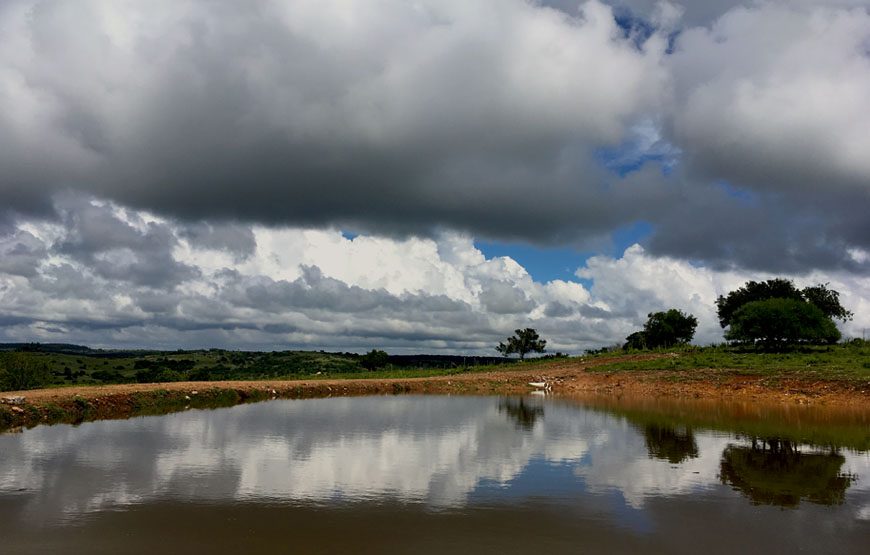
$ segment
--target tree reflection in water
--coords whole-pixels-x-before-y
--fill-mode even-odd
[[[750,446],[729,445],[723,452],[720,467],[720,478],[723,484],[728,484],[745,495],[755,504],[765,504],[796,508],[802,499],[813,503],[827,505],[843,504],[846,490],[857,477],[839,472],[846,459],[834,449],[826,453],[821,452],[803,453],[795,442],[773,438],[753,438]]]
[[[643,431],[649,457],[666,460],[673,464],[678,464],[689,459],[698,457],[698,447],[691,429],[686,427],[679,428],[651,424],[644,426]]]
[[[499,412],[507,414],[509,418],[515,421],[517,428],[529,431],[533,429],[536,421],[544,416],[544,409],[542,405],[520,397],[521,398],[504,398],[499,401]]]

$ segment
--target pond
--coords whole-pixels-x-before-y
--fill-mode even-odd
[[[744,424],[713,418],[705,425],[691,409],[661,411],[620,404],[525,398],[420,396],[385,396],[265,402],[215,410],[192,410],[166,416],[41,427],[0,437],[0,551],[7,553],[236,553],[243,552],[354,553],[513,553],[525,551],[615,553],[719,553],[752,552],[864,553],[870,543],[870,435],[864,419],[818,427],[804,420]]]

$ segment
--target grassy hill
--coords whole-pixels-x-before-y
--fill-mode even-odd
[[[142,350],[100,350],[78,345],[64,344],[0,343],[0,358],[11,353],[32,363],[36,367],[45,370],[40,380],[42,386],[79,385],[140,382],[207,381],[249,379],[293,378],[361,373],[370,373],[360,365],[360,354],[317,351],[231,351],[219,349],[164,351]],[[387,370],[420,369],[443,370],[495,365],[513,361],[496,357],[432,355],[390,355],[387,360]]]

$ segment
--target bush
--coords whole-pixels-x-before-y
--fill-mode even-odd
[[[125,380],[124,376],[120,373],[121,372],[101,370],[94,372],[91,376],[92,378],[106,383],[123,383]]]
[[[136,371],[135,378],[138,383],[155,383],[185,381],[185,375],[170,369],[162,368],[149,368],[151,369]]]
[[[383,367],[387,365],[389,356],[385,351],[373,349],[373,350],[360,357],[359,364],[368,370],[372,370]]]
[[[19,352],[5,354],[0,361],[0,387],[5,390],[24,390],[37,388],[43,386],[48,382],[50,375],[46,365],[33,357]]]

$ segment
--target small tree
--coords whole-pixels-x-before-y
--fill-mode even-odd
[[[389,356],[385,351],[374,349],[373,350],[360,357],[360,364],[368,370],[372,370],[383,367],[387,365]]]
[[[5,354],[0,360],[0,390],[22,390],[33,389],[45,385],[49,378],[49,373],[45,364],[35,360],[35,356],[17,352]]]
[[[694,335],[698,322],[694,316],[675,309],[662,312],[650,313],[644,327],[647,343],[650,348],[669,347],[678,344],[685,344],[690,342]]]
[[[644,349],[667,348],[675,345],[689,343],[693,337],[698,323],[694,316],[675,309],[648,314],[648,319],[644,326],[644,330],[632,334],[627,337],[623,349]]]
[[[516,352],[522,361],[526,354],[531,352],[544,353],[547,341],[540,338],[539,334],[535,329],[529,328],[523,329],[516,329],[514,336],[507,338],[507,343],[500,342],[496,349],[500,353],[505,357]]]

